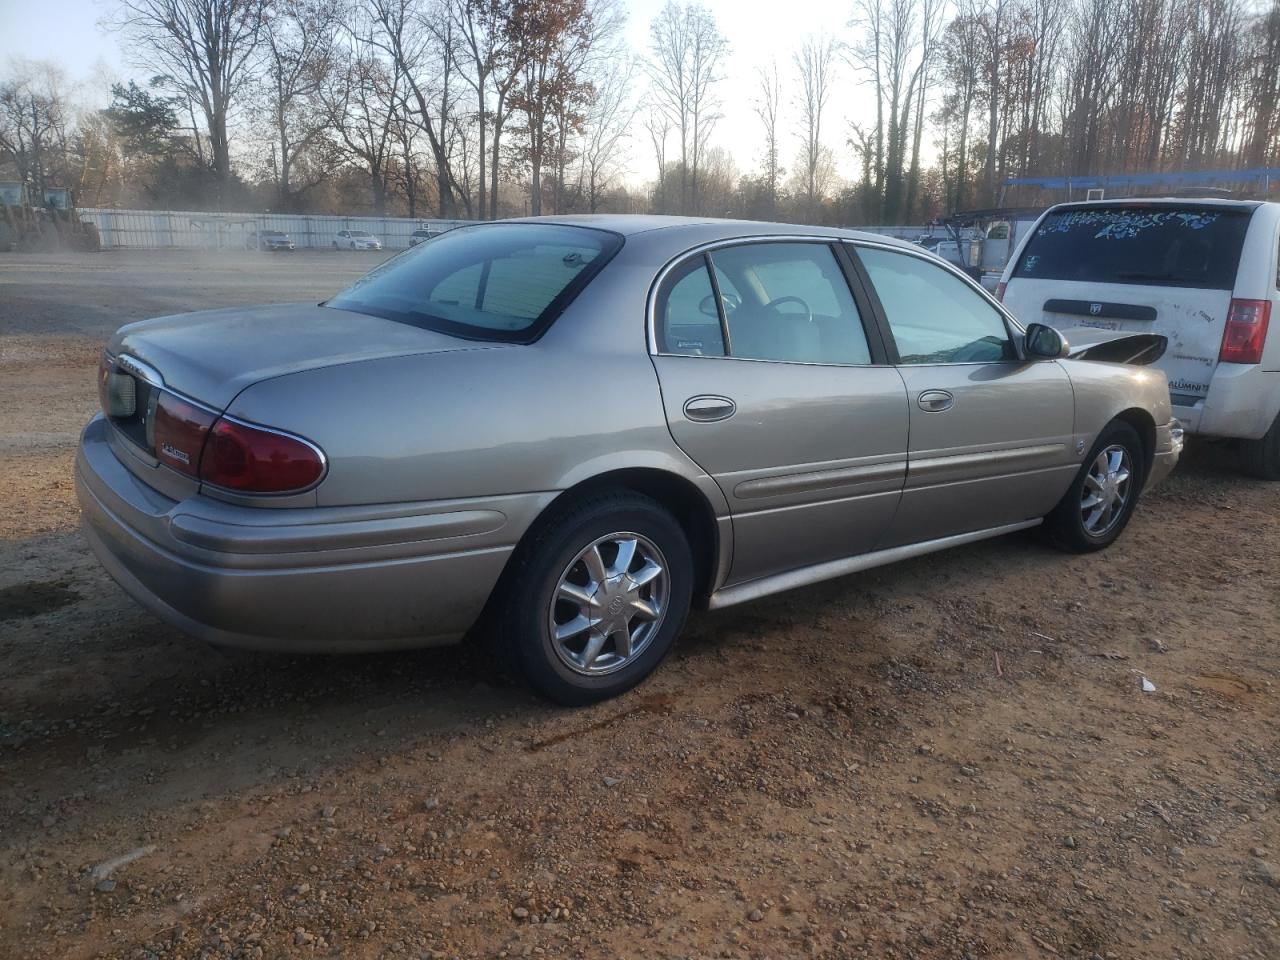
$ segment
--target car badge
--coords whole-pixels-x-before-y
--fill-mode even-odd
[[[1090,303],[1090,314],[1094,316],[1100,315],[1102,311],[1102,304],[1098,303]]]

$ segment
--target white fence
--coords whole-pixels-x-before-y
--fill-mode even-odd
[[[408,248],[410,235],[417,229],[439,230],[469,222],[453,220],[306,215],[123,210],[96,208],[79,208],[80,218],[97,226],[103,248],[163,249],[168,248],[223,249],[244,249],[253,231],[276,230],[288,233],[298,248],[332,248],[337,232],[344,230],[365,230],[381,240],[386,249]]]
[[[253,231],[276,230],[288,233],[298,248],[328,248],[333,246],[337,232],[344,230],[365,230],[379,238],[387,250],[408,248],[411,234],[418,229],[440,230],[471,221],[454,220],[306,215],[123,210],[100,208],[79,208],[83,220],[96,224],[103,248],[165,249],[169,248],[244,250]],[[933,232],[929,226],[892,225],[859,227],[853,229],[911,240]]]

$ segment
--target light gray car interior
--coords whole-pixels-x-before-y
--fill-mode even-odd
[[[354,652],[486,638],[538,692],[564,703],[590,703],[634,686],[665,657],[692,605],[717,608],[923,553],[1045,524],[1051,542],[1076,552],[1101,549],[1121,533],[1143,489],[1171,471],[1182,447],[1164,375],[1144,362],[1097,362],[1044,324],[1025,330],[970,278],[914,245],[833,228],[657,217],[583,216],[510,221],[455,229],[392,258],[325,304],[239,308],[161,318],[123,326],[106,346],[100,377],[104,409],[84,430],[75,472],[88,540],[110,573],[139,601],[186,632],[214,643],[273,650]],[[1109,357],[1148,357],[1153,345],[1109,344]]]

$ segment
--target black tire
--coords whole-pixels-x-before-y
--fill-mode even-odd
[[[1146,459],[1142,440],[1136,429],[1125,421],[1115,420],[1104,428],[1061,501],[1045,519],[1045,531],[1051,543],[1069,553],[1088,553],[1106,548],[1120,536],[1131,518],[1146,480]],[[1103,530],[1092,531],[1087,527],[1082,507],[1086,484],[1095,463],[1103,452],[1111,447],[1122,448],[1127,456],[1129,472],[1126,498]]]
[[[338,250],[339,249],[339,245],[337,241],[336,240],[332,242],[332,246],[334,250]]]
[[[565,706],[582,706],[617,696],[643,681],[667,655],[687,618],[692,593],[693,569],[692,551],[683,530],[671,514],[653,499],[628,490],[605,490],[555,508],[518,548],[499,588],[493,622],[498,650],[506,666],[541,696]],[[590,675],[571,667],[558,650],[551,633],[552,598],[579,555],[599,539],[618,533],[636,533],[658,549],[666,571],[666,598],[660,619],[629,662],[624,659],[612,672]]]
[[[1245,440],[1240,442],[1240,462],[1242,471],[1249,476],[1268,481],[1280,481],[1280,416],[1277,417],[1264,436],[1256,440]]]

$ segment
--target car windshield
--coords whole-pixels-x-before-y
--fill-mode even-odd
[[[352,230],[349,235],[353,237],[364,238],[368,238],[372,236],[371,234],[365,231],[357,230]]]
[[[1066,209],[1048,214],[1036,229],[1011,276],[1015,278],[1070,280],[1097,283],[1147,284],[1231,290],[1252,210],[1209,206],[1170,206],[1136,205],[1098,208]]]
[[[515,223],[486,225],[453,230],[389,260],[326,304],[333,307],[374,315],[472,339],[528,342],[538,337],[623,244],[620,235],[579,226]]]
[[[266,237],[283,237],[286,235],[282,232],[278,231],[263,231],[262,235]]]

